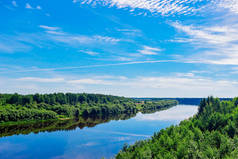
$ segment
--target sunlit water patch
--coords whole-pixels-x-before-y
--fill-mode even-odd
[[[135,141],[148,138],[153,135],[153,133],[172,125],[178,124],[179,122],[192,116],[197,112],[197,106],[179,105],[166,110],[150,114],[145,114],[139,113],[133,118],[126,120],[114,120],[106,123],[102,123],[92,127],[84,127],[83,129],[77,128],[73,130],[68,130],[48,132],[41,132],[37,134],[31,133],[27,135],[16,135],[0,138],[0,158],[3,159],[52,159],[99,159],[103,157],[110,158],[114,156],[122,147],[126,143],[133,144]]]

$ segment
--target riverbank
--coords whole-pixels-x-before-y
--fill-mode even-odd
[[[178,104],[179,103],[175,100],[145,101],[138,101],[128,98],[107,95],[95,94],[79,94],[65,93],[67,94],[59,93],[53,94],[44,94],[42,95],[38,94],[30,95],[8,94],[0,94],[0,125],[11,125],[15,123],[18,124],[24,123],[29,121],[30,122],[52,120],[66,120],[83,117],[108,116],[118,115],[123,114],[134,114],[138,112],[153,112],[158,110],[165,109]]]

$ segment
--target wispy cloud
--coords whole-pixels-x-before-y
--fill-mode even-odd
[[[194,73],[190,72],[188,73],[177,73],[175,74],[179,77],[194,77],[196,75]]]
[[[236,28],[238,27],[237,25],[225,26],[214,26],[210,27],[204,26],[197,27],[190,25],[183,25],[177,22],[176,23],[172,23],[172,26],[179,30],[184,32],[192,38],[188,39],[192,41],[190,42],[194,42],[206,44],[207,43],[212,44],[216,44],[223,45],[232,42],[236,42],[238,39],[238,32]]]
[[[57,27],[53,27],[44,25],[40,25],[39,27],[45,29],[48,37],[49,38],[54,41],[56,41],[68,44],[74,46],[78,46],[78,44],[84,44],[99,43],[97,44],[108,43],[115,44],[123,40],[121,39],[115,38],[113,37],[97,35],[90,36],[77,34],[73,34],[65,32],[63,32],[61,28]]]
[[[37,5],[36,7],[32,7],[32,5],[28,3],[26,3],[25,6],[26,9],[30,9],[35,10],[33,9],[40,10],[43,8],[41,6]]]
[[[24,78],[19,78],[16,80],[23,81],[29,81],[36,82],[51,83],[62,82],[65,80],[62,78],[45,78],[31,77],[22,77]]]
[[[43,25],[39,25],[39,27],[44,29],[53,31],[58,30],[60,30],[62,28],[49,26]]]
[[[177,14],[179,15],[183,14],[184,15],[188,14],[192,14],[197,11],[204,7],[204,2],[200,0],[179,0],[181,1],[175,0],[166,1],[164,0],[103,0],[99,1],[95,0],[74,0],[73,3],[79,2],[82,4],[99,5],[101,5],[110,7],[125,8],[129,8],[131,12],[133,12],[137,9],[147,10],[154,14],[169,15]]]
[[[229,10],[234,13],[238,13],[238,1],[236,0],[217,0],[219,1],[214,1],[214,3],[218,5],[218,7],[224,8]]]
[[[12,53],[21,51],[26,52],[30,50],[32,48],[37,47],[44,48],[44,46],[50,47],[54,47],[58,45],[61,46],[65,46],[77,49],[82,49],[82,45],[84,47],[97,48],[101,48],[101,46],[115,45],[120,42],[122,41],[126,41],[128,40],[116,38],[108,36],[96,35],[84,35],[62,31],[61,27],[42,25],[37,26],[43,29],[35,33],[16,33],[12,35],[0,35],[0,51],[5,52]],[[92,55],[93,52],[89,52],[87,53]]]
[[[201,51],[196,55],[190,55],[184,59],[186,59],[185,61],[189,63],[204,63],[213,64],[234,65],[238,65],[238,30],[236,29],[238,26],[235,22],[235,24],[226,25],[206,26],[183,25],[177,22],[176,23],[172,23],[172,26],[182,33],[185,33],[185,36],[181,37],[179,37],[179,40],[174,40],[173,42],[189,43],[193,45],[195,47],[199,49],[204,49]]]
[[[88,51],[80,50],[80,52],[82,52],[92,56],[98,55],[100,53],[92,51]]]
[[[65,33],[61,31],[50,30],[46,30],[45,32],[52,35],[65,35]]]
[[[170,1],[162,0],[99,0],[101,1],[95,0],[73,0],[73,4],[78,2],[82,4],[86,4],[94,6],[99,5],[110,7],[125,8],[129,10],[131,12],[136,13],[139,15],[144,14],[142,15],[147,15],[147,13],[141,11],[148,11],[152,13],[153,14],[159,14],[164,16],[177,15],[191,15],[195,14],[199,12],[208,12],[212,10],[215,12],[219,10],[224,12],[224,9],[226,9],[230,12],[234,13],[238,13],[238,1],[236,0],[168,0]]]
[[[115,66],[128,65],[141,64],[158,63],[177,62],[176,61],[176,60],[149,60],[145,61],[134,61],[118,63],[103,64],[93,65],[76,66],[74,67],[63,67],[59,68],[61,67],[55,68],[26,68],[18,70],[12,71],[7,71],[8,73],[21,72],[38,72],[43,71],[41,72],[50,71],[69,70],[78,69],[93,68],[106,67]],[[0,73],[7,73],[5,72],[1,72],[0,70]]]
[[[91,36],[81,35],[65,33],[66,34],[58,34],[50,32],[47,33],[49,33],[48,37],[52,40],[58,42],[64,43],[75,47],[80,45],[81,44],[105,44],[107,43],[116,44],[122,40],[120,39],[114,38],[112,37],[96,35]]]
[[[160,48],[156,48],[147,46],[143,46],[143,49],[138,51],[140,52],[138,53],[145,55],[157,55],[159,51],[160,53],[161,49]]]

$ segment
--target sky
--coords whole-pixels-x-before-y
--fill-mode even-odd
[[[238,0],[232,0],[59,0],[42,1],[30,0],[0,0],[0,93],[19,93],[23,94],[64,92],[83,93],[96,93],[116,95],[130,97],[206,97],[212,95],[216,97],[233,97],[238,96]]]

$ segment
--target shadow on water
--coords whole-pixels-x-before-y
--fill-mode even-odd
[[[21,124],[0,126],[0,137],[4,137],[8,136],[24,134],[26,135],[31,133],[35,133],[36,134],[42,132],[48,132],[61,131],[74,130],[77,128],[83,129],[85,127],[93,127],[99,124],[110,122],[112,120],[126,120],[136,116],[136,113],[132,114],[123,114],[110,116],[110,115],[105,116],[85,117],[81,117],[77,119],[62,120],[42,121],[33,122]]]
[[[105,123],[109,122],[113,120],[126,120],[136,116],[136,112],[132,113],[125,114],[111,115],[106,115],[94,116],[82,117],[75,119],[61,120],[41,121],[31,122],[27,123],[23,123],[12,125],[0,125],[0,138],[15,135],[19,135],[23,134],[26,135],[31,133],[35,133],[36,134],[42,132],[66,131],[74,130],[77,128],[83,129],[85,127],[93,127],[99,124]],[[142,110],[141,113],[144,114],[149,114],[165,110],[170,108],[174,106],[166,106],[168,107],[149,110]]]

